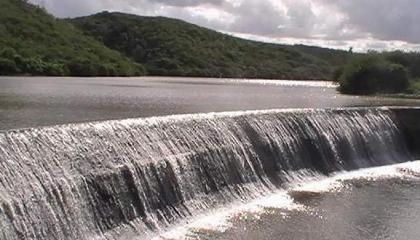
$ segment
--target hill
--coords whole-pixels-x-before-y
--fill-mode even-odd
[[[143,74],[144,70],[141,65],[136,64],[118,52],[105,47],[102,43],[86,35],[71,24],[57,19],[49,14],[44,10],[25,1],[21,0],[0,0],[0,75],[28,74],[33,75],[61,75],[84,76],[112,76],[119,75],[126,76]]]
[[[151,75],[186,76],[217,77],[256,78],[291,79],[331,79],[336,68],[343,65],[348,57],[348,53],[343,51],[303,46],[292,46],[257,42],[238,38],[201,27],[180,20],[162,17],[145,17],[121,13],[102,12],[94,15],[67,20],[74,24],[87,34],[102,42],[107,46],[123,53],[138,63],[143,64]]]

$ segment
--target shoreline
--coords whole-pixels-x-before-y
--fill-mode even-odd
[[[403,99],[416,100],[420,100],[420,94],[409,94],[401,93],[397,93],[395,94],[383,94],[373,95],[375,96],[385,98]]]
[[[303,81],[301,82],[310,81],[318,81],[331,82],[335,82],[334,80],[324,79],[318,79],[304,78],[306,79],[298,78],[268,78],[246,77],[221,77],[199,76],[180,76],[176,75],[172,76],[168,75],[149,75],[127,76],[99,76],[101,75],[95,76],[74,76],[70,75],[62,76],[38,75],[0,75],[0,78],[12,78],[27,77],[44,78],[42,77],[49,78],[93,78],[91,79],[98,78],[141,78],[145,77],[152,78],[177,78],[200,79],[229,79],[236,80],[234,79],[253,80],[262,80],[285,81]]]

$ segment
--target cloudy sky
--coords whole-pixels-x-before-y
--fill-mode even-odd
[[[299,43],[334,48],[348,49],[353,46],[356,51],[391,49],[412,50],[420,51],[420,7],[420,0],[70,0],[29,0],[32,2],[43,6],[50,12],[59,17],[72,17],[86,15],[102,11],[117,11],[152,16],[164,16],[178,18],[200,25],[241,37],[271,42],[295,44]]]

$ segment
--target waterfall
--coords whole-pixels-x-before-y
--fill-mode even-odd
[[[409,161],[411,158],[392,111],[382,108],[311,110],[276,110],[186,115],[87,123],[7,131],[0,134],[0,239],[131,239],[148,235],[195,214],[235,201],[243,201],[266,194],[283,187],[300,172],[304,174],[314,173],[328,175],[335,172]]]

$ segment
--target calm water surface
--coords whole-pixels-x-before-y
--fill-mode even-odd
[[[374,98],[367,98],[339,95],[334,87],[327,83],[306,83],[290,81],[277,81],[226,79],[173,78],[167,77],[117,78],[77,78],[21,77],[1,77],[0,82],[0,130],[8,129],[41,126],[97,120],[116,119],[203,112],[249,110],[283,108],[335,107],[358,106],[391,105],[420,105],[420,101],[397,100]]]

